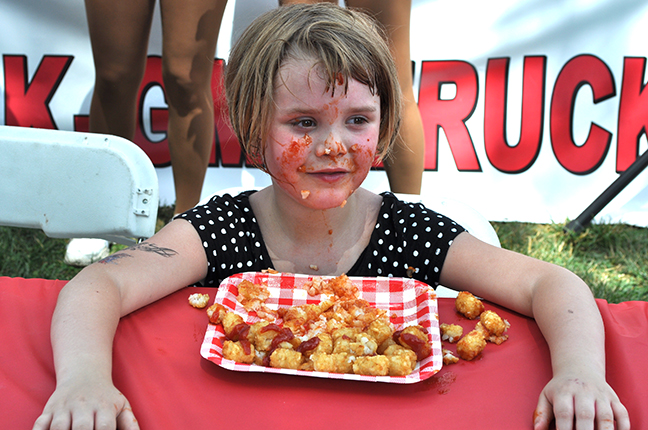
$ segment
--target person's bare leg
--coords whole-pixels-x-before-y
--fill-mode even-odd
[[[85,5],[95,68],[95,85],[91,100],[89,120],[89,131],[116,135],[132,140],[135,133],[137,109],[137,95],[144,72],[147,48],[155,0],[86,0]],[[75,238],[67,244],[64,262],[74,266],[86,266],[109,255],[111,245],[107,240]]]
[[[95,79],[95,86],[91,101],[89,124],[90,131],[117,135],[132,140],[136,124],[137,95],[145,69],[147,48],[155,0],[86,0],[85,4],[96,74]]]
[[[181,0],[161,0],[162,25],[163,29],[163,77],[169,110],[168,138],[176,195],[175,213],[181,213],[189,209],[199,202],[214,138],[214,109],[211,88],[211,79],[216,47],[221,21],[227,0],[195,0],[188,2]]]
[[[410,28],[411,0],[346,0],[346,6],[354,8],[359,8],[372,14],[387,30],[390,46],[397,68],[399,81],[403,95],[403,113],[400,134],[394,145],[392,154],[384,162],[390,185],[391,190],[396,193],[419,194],[421,189],[422,176],[424,169],[424,159],[425,145],[423,125],[419,109],[414,97],[410,51]]]

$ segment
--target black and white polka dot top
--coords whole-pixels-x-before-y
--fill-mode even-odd
[[[450,246],[456,236],[466,230],[453,221],[417,203],[408,203],[398,200],[391,192],[381,193],[383,200],[377,222],[369,243],[351,269],[347,272],[348,276],[412,277],[433,286],[438,285],[440,271]],[[192,224],[202,239],[208,262],[208,274],[204,282],[204,286],[216,286],[228,276],[245,271],[260,271],[273,267],[258,224],[249,202],[249,196],[256,191],[247,191],[234,197],[227,194],[212,198],[207,204],[198,206],[179,216]]]

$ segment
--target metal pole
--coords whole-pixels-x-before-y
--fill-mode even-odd
[[[595,200],[575,219],[568,223],[564,229],[566,232],[571,231],[577,233],[586,228],[594,217],[615,197],[640,173],[648,166],[648,150],[643,155],[636,160],[630,167],[620,174],[618,178]]]

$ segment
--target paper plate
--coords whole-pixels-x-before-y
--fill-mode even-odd
[[[412,325],[419,325],[426,328],[432,351],[429,357],[419,362],[413,372],[406,376],[372,376],[286,369],[239,363],[223,358],[222,347],[225,337],[222,326],[209,324],[201,348],[201,356],[226,369],[245,372],[263,372],[337,379],[407,384],[415,383],[428,378],[438,372],[442,366],[442,358],[437,301],[433,290],[428,285],[416,280],[407,278],[382,278],[348,277],[359,289],[360,297],[376,308],[387,310],[391,321],[397,329]],[[315,276],[280,273],[276,274],[253,272],[247,272],[234,275],[224,280],[221,284],[216,295],[215,302],[240,315],[247,323],[252,324],[260,320],[253,312],[249,313],[236,299],[238,292],[237,286],[244,279],[256,284],[266,285],[271,296],[266,300],[266,305],[272,309],[308,304],[316,304],[322,301],[322,296],[309,296],[303,285],[317,277]],[[331,278],[320,276],[317,278],[326,279]]]

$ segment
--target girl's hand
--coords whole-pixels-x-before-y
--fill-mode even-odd
[[[629,416],[627,411],[612,388],[603,380],[595,375],[585,375],[580,378],[572,376],[568,377],[555,377],[546,385],[541,394],[534,416],[534,430],[547,430],[551,421],[555,418],[556,430],[614,430],[616,425],[616,430],[630,430]]]
[[[102,429],[140,430],[139,426],[127,398],[111,384],[108,386],[81,381],[79,385],[57,387],[47,403],[41,415],[34,424],[33,430]]]

